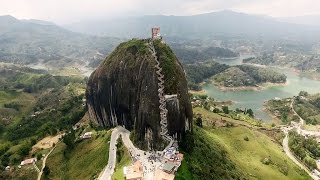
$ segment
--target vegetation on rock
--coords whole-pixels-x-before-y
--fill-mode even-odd
[[[111,127],[117,124],[124,125],[127,129],[135,131],[133,138],[139,147],[146,148],[147,141],[151,142],[153,148],[163,148],[164,145],[158,132],[160,131],[160,115],[158,89],[158,77],[155,66],[157,62],[152,55],[148,48],[148,40],[133,39],[120,44],[92,74],[88,82],[86,96],[90,115],[100,126],[107,127]],[[171,106],[167,105],[168,115],[168,128],[169,134],[177,133],[179,137],[192,126],[192,109],[187,90],[187,81],[181,65],[168,45],[158,40],[154,40],[153,43],[156,51],[156,55],[162,69],[162,73],[164,76],[164,93],[169,95],[172,94],[177,94],[177,105]],[[153,142],[149,139],[145,139],[147,131],[151,132]]]

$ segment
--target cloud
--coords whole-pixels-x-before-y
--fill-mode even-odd
[[[260,14],[279,17],[280,16],[295,16],[311,14],[316,14],[320,12],[320,0],[28,0],[24,1],[20,0],[0,0],[0,15],[9,14],[19,18],[30,18],[47,20],[59,23],[69,23],[98,18],[111,18],[119,16],[148,15],[162,14],[171,15],[190,15],[226,9],[234,10],[247,13]]]
[[[263,0],[257,1],[252,2],[254,3],[249,3],[239,4],[239,6],[233,9],[243,11],[250,13],[259,14],[264,14],[276,17],[286,17],[310,15],[319,14],[320,12],[320,1],[318,0]]]

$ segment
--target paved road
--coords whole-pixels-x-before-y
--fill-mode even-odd
[[[307,135],[305,134],[313,135],[317,135],[320,133],[318,132],[313,132],[304,130],[303,131],[301,127],[304,125],[304,119],[300,117],[301,116],[297,113],[296,112],[293,107],[294,99],[293,97],[291,104],[290,105],[290,106],[295,115],[299,116],[300,122],[295,124],[294,123],[294,127],[286,127],[282,128],[282,130],[285,134],[286,135],[283,141],[282,145],[285,152],[288,157],[296,164],[301,168],[305,170],[308,174],[311,177],[315,180],[319,180],[319,177],[318,177],[309,171],[309,169],[303,164],[294,156],[290,150],[288,143],[289,140],[288,131],[293,130],[291,129],[296,128],[298,133],[298,134]]]
[[[116,161],[116,143],[118,138],[120,134],[120,132],[118,128],[114,128],[112,132],[109,149],[109,157],[107,166],[104,169],[101,175],[98,179],[101,180],[110,180],[112,175],[114,172],[115,165]]]
[[[288,137],[288,133],[286,133],[286,135],[284,139],[283,140],[283,144],[282,142],[283,148],[287,156],[296,164],[302,169],[304,169],[308,174],[310,176],[315,180],[316,180],[320,179],[315,175],[314,176],[311,172],[310,174],[309,168],[308,170],[302,163],[301,164],[291,152],[289,146],[288,147],[288,142],[289,138]]]
[[[114,171],[114,170],[116,163],[116,144],[117,140],[121,135],[121,138],[124,144],[129,151],[131,156],[132,157],[140,160],[142,163],[144,175],[144,179],[147,180],[153,180],[154,170],[161,165],[161,162],[156,162],[154,161],[152,162],[148,159],[152,154],[148,152],[139,149],[135,147],[129,137],[130,133],[130,131],[129,131],[124,128],[120,126],[119,126],[115,128],[114,128],[112,132],[110,143],[109,152],[109,157],[108,164],[100,175],[98,179],[101,180],[110,180]]]

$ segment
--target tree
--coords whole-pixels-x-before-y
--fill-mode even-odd
[[[247,113],[250,117],[254,117],[254,113],[252,109],[248,109],[247,112]]]
[[[308,92],[304,91],[300,91],[299,94],[299,96],[304,96],[304,97],[308,96]]]
[[[200,127],[204,127],[202,125],[202,119],[199,115],[199,117],[197,117],[196,121],[196,125]]]
[[[180,143],[181,148],[186,152],[191,153],[195,144],[193,134],[189,131],[185,131],[187,132],[183,135],[182,140]]]
[[[50,170],[46,165],[43,170],[44,175],[47,177],[50,173]]]
[[[220,110],[218,108],[214,108],[213,112],[216,113],[220,113]]]
[[[67,149],[72,149],[74,148],[75,134],[74,130],[73,129],[63,137],[63,142],[67,145]]]
[[[306,156],[303,160],[307,166],[311,169],[313,169],[317,168],[316,161],[308,156]]]
[[[36,156],[37,160],[40,160],[42,158],[42,154],[40,153],[39,152]]]
[[[222,109],[225,114],[229,114],[229,110],[228,106],[223,106]]]

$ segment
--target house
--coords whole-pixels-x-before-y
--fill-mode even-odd
[[[27,159],[21,162],[20,164],[21,166],[35,163],[37,160],[36,158],[29,158],[31,159]]]
[[[142,180],[143,176],[143,173],[141,172],[134,172],[126,175],[126,180]]]
[[[168,148],[168,149],[164,151],[164,156],[163,157],[169,160],[170,159],[172,159],[175,154],[176,150],[174,147],[172,147]]]
[[[91,132],[87,132],[80,136],[81,139],[86,139],[91,138],[93,133]]]
[[[278,97],[275,97],[274,100],[276,101],[280,101],[282,99]]]
[[[155,171],[154,178],[152,179],[157,180],[174,180],[175,175],[173,174],[169,174],[159,169],[158,169]]]
[[[213,106],[210,106],[210,111],[213,112],[214,108]]]
[[[176,168],[176,164],[172,162],[167,162],[163,164],[162,170],[167,173],[170,174],[174,173]]]
[[[152,35],[152,39],[161,39],[160,31],[160,27],[154,27],[151,29]]]
[[[183,160],[184,155],[182,153],[178,153],[177,156],[177,161],[180,162]]]
[[[123,169],[126,180],[142,180],[143,176],[143,167],[141,161],[135,161],[134,164],[128,167],[124,167],[124,169]]]

